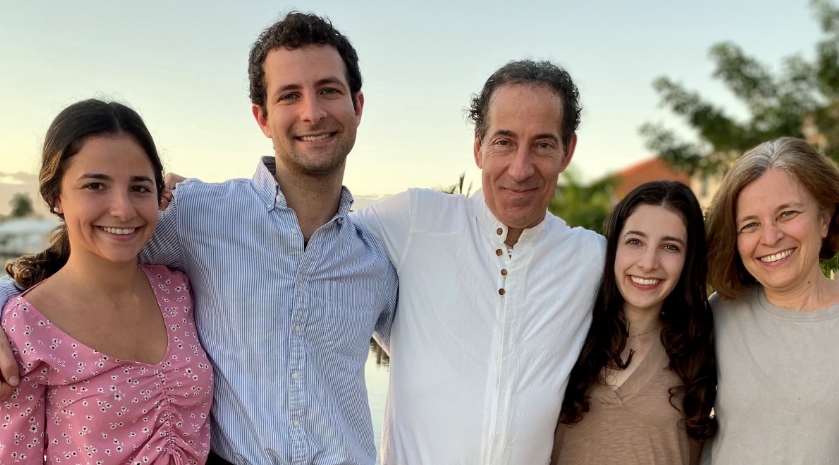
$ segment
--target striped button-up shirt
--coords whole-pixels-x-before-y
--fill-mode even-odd
[[[215,368],[215,395],[212,410],[212,445],[214,451],[236,465],[291,464],[374,464],[376,453],[364,377],[364,367],[373,330],[387,347],[397,289],[396,273],[377,237],[346,218],[353,199],[348,190],[343,189],[338,213],[305,243],[294,211],[290,209],[273,175],[274,158],[264,157],[252,179],[237,179],[214,185],[190,179],[176,187],[172,204],[160,216],[156,234],[141,255],[142,262],[168,265],[185,271],[191,280],[195,303],[195,318],[201,341]],[[0,288],[0,297],[18,293],[7,279]]]

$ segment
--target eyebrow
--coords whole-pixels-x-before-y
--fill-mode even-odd
[[[339,78],[335,76],[330,76],[319,80],[315,82],[315,86],[319,87],[330,84],[337,84],[346,90],[346,84]],[[303,87],[299,84],[294,83],[292,84],[288,84],[279,88],[276,93],[281,93],[286,91],[297,90],[301,89]]]
[[[108,181],[114,180],[109,176],[105,174],[97,173],[85,173],[79,177],[79,180],[86,179],[94,179]],[[152,179],[147,176],[139,175],[135,175],[130,178],[131,182],[142,182],[155,183]]]
[[[550,139],[557,142],[560,140],[555,134],[551,133],[541,133],[534,136],[534,139]],[[505,129],[499,129],[494,132],[492,136],[497,136],[516,137],[515,132]]]
[[[779,211],[789,208],[803,208],[803,203],[797,202],[789,202],[791,203],[786,203],[779,206],[775,209],[776,214]],[[749,215],[741,218],[737,218],[735,223],[739,224],[747,220],[759,219],[757,215]]]
[[[673,236],[664,236],[662,239],[665,241],[670,241],[677,242],[684,246],[684,242],[681,238]],[[636,235],[645,238],[649,237],[646,234],[640,231],[630,230],[625,233],[623,237],[630,235]]]

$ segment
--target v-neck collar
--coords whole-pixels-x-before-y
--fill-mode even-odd
[[[629,401],[633,396],[639,392],[658,374],[660,370],[665,369],[669,366],[669,360],[662,344],[660,338],[656,338],[654,343],[650,350],[635,370],[624,382],[621,386],[615,389],[606,384],[598,383],[592,391],[591,396],[604,403],[616,405],[623,405]]]

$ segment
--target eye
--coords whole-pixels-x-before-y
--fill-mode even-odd
[[[635,238],[631,238],[624,242],[628,245],[642,245],[642,243],[639,239]]]
[[[331,95],[340,95],[341,93],[338,89],[330,87],[326,88],[324,88],[321,92],[322,94]]]
[[[299,97],[300,96],[296,93],[286,93],[288,94],[283,94],[279,96],[278,101],[290,101]]]
[[[665,244],[663,247],[663,249],[667,250],[667,251],[678,252],[680,251],[680,247],[676,244],[671,244],[673,243],[669,244]]]
[[[791,218],[796,216],[800,212],[791,210],[788,210],[783,212],[779,215],[779,219],[782,218]]]
[[[549,149],[553,148],[553,144],[552,144],[549,142],[539,142],[536,146],[540,149]]]
[[[152,192],[150,188],[144,185],[136,185],[131,187],[132,192],[143,193],[150,193]]]
[[[741,226],[739,232],[747,232],[748,230],[756,228],[759,224],[756,222],[750,222]]]
[[[99,182],[91,182],[93,183],[84,184],[83,189],[96,191],[105,189],[104,188],[104,184]]]
[[[507,139],[500,139],[495,142],[496,145],[506,146],[510,145],[510,141]]]

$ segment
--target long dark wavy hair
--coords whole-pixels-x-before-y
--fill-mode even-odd
[[[56,116],[46,133],[39,176],[40,194],[52,212],[62,219],[62,223],[53,237],[49,248],[40,253],[23,256],[6,264],[5,270],[16,282],[19,287],[26,289],[51,276],[65,265],[70,255],[70,244],[66,226],[63,222],[63,216],[55,211],[54,206],[60,194],[62,180],[70,159],[77,154],[88,139],[95,136],[112,135],[127,135],[143,148],[154,171],[158,202],[162,195],[164,186],[163,167],[152,137],[139,114],[127,106],[117,102],[107,102],[96,99],[88,99],[71,104]]]
[[[560,423],[572,425],[580,421],[589,408],[589,390],[600,381],[603,369],[626,369],[632,356],[625,363],[620,357],[627,343],[628,327],[623,311],[624,300],[618,289],[614,270],[619,237],[626,221],[639,205],[661,206],[680,215],[685,223],[687,236],[684,266],[677,285],[665,299],[660,315],[662,320],[661,341],[669,358],[669,368],[678,375],[683,384],[669,388],[670,404],[684,414],[684,425],[689,437],[701,441],[709,439],[717,432],[717,422],[710,414],[715,400],[717,379],[714,343],[713,315],[707,301],[706,284],[706,244],[702,211],[694,195],[689,188],[679,182],[659,181],[645,184],[635,189],[618,204],[607,220],[604,233],[607,240],[607,251],[602,281],[593,310],[592,323],[579,358],[571,372],[560,415]],[[683,395],[682,406],[677,403],[678,395]]]

